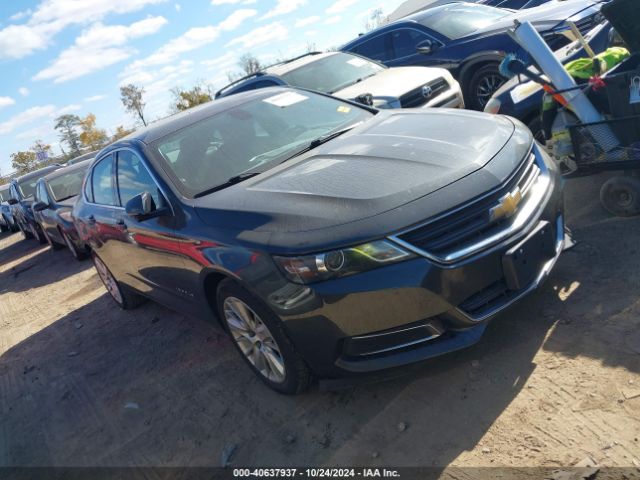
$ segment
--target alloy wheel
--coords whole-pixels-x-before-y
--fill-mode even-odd
[[[286,377],[286,370],[284,360],[280,348],[270,331],[261,319],[246,303],[235,297],[227,297],[224,301],[223,308],[226,322],[229,327],[231,335],[241,351],[252,365],[267,379],[276,383],[283,383]]]
[[[107,268],[104,264],[98,257],[94,257],[94,263],[99,276],[110,294],[118,304],[123,304],[123,300],[121,292],[119,287],[115,279]]]
[[[488,73],[480,78],[476,87],[476,93],[477,101],[480,107],[484,108],[495,92],[504,84],[505,80],[500,74],[494,73]]]

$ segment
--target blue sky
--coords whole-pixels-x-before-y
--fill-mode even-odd
[[[9,154],[26,149],[37,139],[51,143],[55,154],[61,153],[57,134],[53,129],[53,119],[64,112],[83,116],[90,112],[96,114],[98,126],[111,133],[118,125],[133,126],[135,120],[123,110],[119,97],[119,85],[130,82],[146,87],[147,117],[152,119],[168,115],[170,107],[170,89],[176,86],[189,87],[201,80],[219,88],[226,83],[227,73],[237,71],[238,58],[247,51],[255,54],[263,63],[304,53],[310,42],[321,50],[344,43],[363,31],[364,24],[371,11],[380,7],[388,14],[403,0],[58,0],[0,2],[0,73],[2,80],[0,91],[0,173],[5,174],[11,171]]]

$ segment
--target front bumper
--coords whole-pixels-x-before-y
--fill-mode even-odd
[[[480,339],[488,321],[538,288],[548,276],[559,257],[564,245],[564,200],[561,181],[557,171],[550,165],[544,196],[526,222],[515,231],[478,251],[448,263],[421,255],[411,260],[355,275],[310,285],[289,284],[265,296],[267,303],[283,321],[287,332],[300,353],[315,373],[322,377],[340,377],[392,368],[417,362],[467,347]],[[551,241],[543,256],[536,257],[537,268],[525,283],[514,289],[509,281],[504,260],[513,248],[520,245],[541,229],[545,230]]]

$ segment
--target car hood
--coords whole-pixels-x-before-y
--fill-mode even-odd
[[[601,5],[593,1],[575,0],[567,0],[563,2],[550,2],[537,7],[516,11],[498,21],[493,23],[489,26],[474,33],[473,35],[484,35],[508,29],[513,27],[516,20],[522,23],[526,21],[531,22],[538,31],[545,32],[555,27],[559,22],[569,20],[576,21],[594,14],[600,11]]]
[[[509,142],[516,126],[509,118],[459,110],[439,109],[437,111],[399,110],[381,112],[366,123],[314,150],[248,180],[201,198],[194,200],[194,207],[203,221],[213,227],[229,229],[231,224],[242,226],[246,236],[261,232],[296,233],[329,228],[372,217],[399,208],[408,203],[431,194],[481,169]]]
[[[421,67],[394,67],[382,71],[358,83],[332,93],[336,96],[348,99],[354,99],[363,94],[372,94],[374,98],[381,99],[389,98],[390,100],[396,99],[405,94],[430,82],[439,78],[450,78],[450,74],[447,70],[439,68]]]

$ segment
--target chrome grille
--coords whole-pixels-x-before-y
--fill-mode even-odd
[[[413,108],[422,106],[445,91],[448,90],[449,86],[447,82],[444,78],[441,77],[428,83],[401,96],[400,101],[402,108]],[[423,93],[423,88],[428,86],[431,90],[430,96],[426,97]]]
[[[535,157],[532,153],[510,179],[501,187],[490,194],[475,201],[470,204],[459,207],[423,225],[396,236],[400,241],[436,259],[447,259],[454,252],[472,247],[483,240],[498,234],[509,228],[518,210],[530,197],[532,188],[541,172],[535,161]],[[509,196],[519,198],[512,210],[504,207]]]

